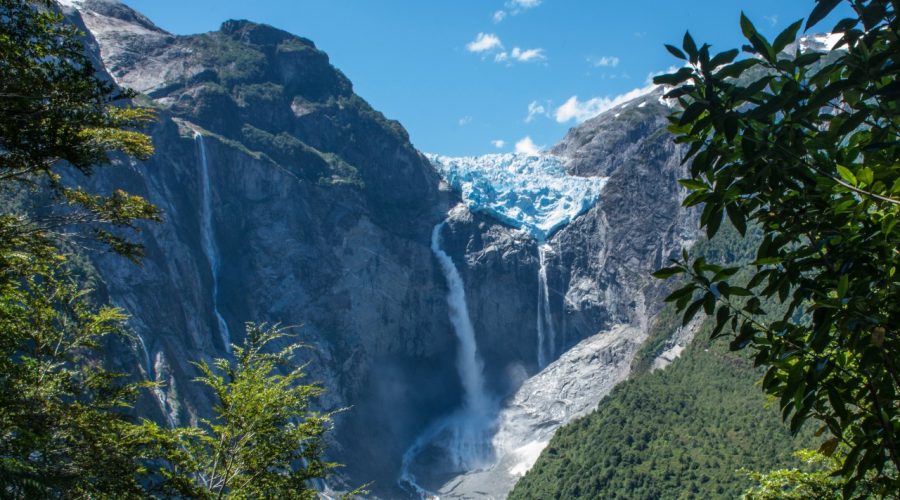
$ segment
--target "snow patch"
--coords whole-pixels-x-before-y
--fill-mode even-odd
[[[821,33],[802,37],[799,40],[801,52],[812,51],[831,51],[843,36],[843,33]]]
[[[485,213],[507,224],[525,231],[538,241],[543,242],[556,230],[564,226],[596,204],[608,178],[571,176],[566,173],[562,158],[551,155],[508,154],[488,154],[480,157],[451,157],[431,154],[426,155],[440,174],[453,189],[459,192],[471,211]]]

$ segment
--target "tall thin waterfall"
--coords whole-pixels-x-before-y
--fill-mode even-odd
[[[201,222],[201,236],[203,249],[209,263],[212,283],[212,304],[214,313],[216,317],[219,334],[227,352],[231,352],[231,337],[227,324],[218,307],[219,297],[218,277],[219,271],[219,256],[218,249],[215,243],[215,237],[213,225],[213,214],[209,170],[205,145],[203,135],[195,131],[195,139],[198,144],[201,162],[202,205]]]
[[[136,339],[142,355],[144,363],[144,370],[146,378],[151,382],[159,382],[156,368],[151,361],[151,356],[144,340],[140,333],[136,333]],[[159,385],[151,387],[151,392],[158,405],[161,412],[165,417],[170,428],[174,428],[176,424],[162,388]]]
[[[486,392],[483,371],[483,364],[478,353],[475,335],[467,307],[463,281],[452,259],[442,248],[441,232],[445,225],[445,220],[432,229],[431,249],[439,263],[448,285],[447,301],[449,308],[449,317],[459,344],[456,363],[464,394],[463,406],[457,411],[438,420],[428,427],[404,453],[400,478],[400,485],[410,487],[421,497],[429,497],[430,493],[417,483],[417,479],[412,470],[414,461],[425,450],[431,448],[439,450],[446,461],[434,467],[426,465],[425,470],[439,468],[462,472],[476,469],[490,462],[492,451],[490,439],[495,409]]]
[[[457,368],[464,391],[465,403],[465,410],[474,415],[485,415],[489,408],[488,399],[485,393],[483,374],[483,364],[477,352],[477,345],[467,306],[463,282],[455,265],[449,255],[444,252],[441,247],[442,240],[441,233],[446,221],[435,226],[432,233],[431,248],[438,261],[445,276],[449,289],[447,297],[450,319],[459,342],[459,351],[457,357]]]
[[[155,372],[152,364],[150,355],[143,338],[139,333],[136,333],[136,339],[140,348],[141,352],[143,356],[144,365],[144,369],[146,376],[149,380],[155,380]]]
[[[538,360],[539,368],[545,367],[549,362],[555,358],[556,340],[556,334],[553,323],[550,306],[549,289],[547,277],[547,253],[553,249],[547,244],[540,244],[538,248],[540,266],[538,276],[537,330],[538,334]]]

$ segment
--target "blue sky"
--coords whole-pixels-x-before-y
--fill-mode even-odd
[[[677,63],[663,48],[664,42],[678,45],[687,28],[699,42],[710,42],[717,51],[741,46],[738,22],[742,9],[766,36],[774,35],[809,12],[814,0],[623,0],[124,0],[166,30],[179,34],[213,31],[226,19],[246,19],[267,23],[313,40],[353,82],[356,92],[389,117],[400,121],[407,129],[415,146],[424,151],[457,156],[512,151],[519,147],[549,147],[562,138],[566,131],[618,96],[646,86],[649,74],[663,71]],[[831,27],[834,16],[820,26],[823,31]]]

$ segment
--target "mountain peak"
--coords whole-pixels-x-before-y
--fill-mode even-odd
[[[220,29],[221,33],[252,44],[262,46],[272,46],[277,45],[287,40],[296,40],[312,48],[316,48],[314,42],[308,39],[301,37],[295,35],[266,24],[261,24],[246,20],[228,20],[223,23]]]
[[[110,19],[112,24],[125,25],[130,25],[161,34],[169,34],[154,24],[150,19],[117,0],[56,0],[65,11],[69,9],[78,11],[85,14],[101,16]]]

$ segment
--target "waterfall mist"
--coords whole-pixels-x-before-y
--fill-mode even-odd
[[[492,459],[491,435],[495,411],[494,404],[486,393],[483,372],[483,363],[478,353],[476,338],[467,307],[463,280],[451,258],[442,248],[441,232],[445,225],[445,221],[435,226],[432,233],[431,248],[445,277],[448,288],[447,300],[450,320],[458,342],[456,365],[463,390],[463,406],[455,412],[436,421],[421,434],[403,456],[400,485],[412,487],[418,495],[427,496],[428,492],[420,486],[412,470],[421,455],[429,454],[430,468],[463,471],[475,470],[490,463]]]

